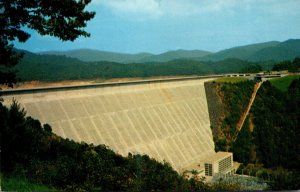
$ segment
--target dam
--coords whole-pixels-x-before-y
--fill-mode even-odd
[[[80,142],[92,143],[96,145],[100,144],[104,144],[116,152],[126,157],[129,152],[133,154],[146,154],[155,159],[161,162],[166,161],[178,172],[182,172],[197,165],[203,170],[205,166],[200,166],[200,162],[204,165],[205,159],[216,155],[210,124],[206,95],[204,86],[204,82],[211,80],[216,77],[206,78],[191,78],[160,80],[150,80],[134,82],[120,83],[111,83],[80,86],[58,87],[2,91],[5,105],[10,105],[14,97],[26,110],[28,115],[50,125],[54,133],[64,138],[68,138]]]

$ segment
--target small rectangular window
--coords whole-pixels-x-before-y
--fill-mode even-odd
[[[205,163],[205,175],[208,176],[212,176],[212,164]]]

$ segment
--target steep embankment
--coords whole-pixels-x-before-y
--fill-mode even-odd
[[[251,81],[233,81],[229,82],[225,78],[225,81],[213,82],[206,83],[205,87],[206,86],[208,102],[210,118],[215,144],[216,151],[226,151],[231,150],[231,145],[234,138],[237,133],[237,125],[240,120],[242,115],[246,110],[252,94],[254,88],[255,82]]]
[[[236,137],[237,138],[240,131],[243,126],[246,119],[252,106],[254,101],[255,101],[256,95],[262,83],[263,82],[257,82],[254,87],[252,94],[246,109],[245,110],[242,114],[238,122],[236,128],[236,132],[237,130],[235,137],[234,135],[233,141],[236,141]]]

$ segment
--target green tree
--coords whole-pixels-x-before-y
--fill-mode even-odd
[[[249,128],[249,118],[247,118],[245,122],[245,123],[240,131],[238,136],[235,142],[232,143],[232,149],[234,153],[236,159],[240,162],[242,162],[246,164],[249,163],[250,157],[250,152],[252,144],[252,137],[251,132]]]
[[[292,61],[284,61],[274,65],[273,70],[279,71],[280,70],[288,70],[290,72],[296,72],[300,71],[300,58],[298,57],[297,57]]]
[[[82,29],[82,28],[86,27],[86,22],[94,17],[95,13],[86,11],[85,8],[92,0],[11,0],[5,0],[0,2],[0,80],[0,84],[5,84],[12,87],[16,80],[15,72],[12,67],[17,64],[22,56],[22,54],[16,52],[13,48],[13,41],[26,42],[31,35],[25,31],[24,28],[29,28],[35,30],[40,34],[54,36],[64,41],[70,40],[72,41],[81,36],[87,37],[91,35]]]

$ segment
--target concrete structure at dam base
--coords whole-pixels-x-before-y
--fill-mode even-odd
[[[219,173],[226,174],[233,174],[237,168],[237,164],[233,164],[233,154],[226,152],[215,152],[210,122],[204,82],[211,80],[219,76],[209,77],[140,81],[136,82],[102,84],[82,86],[55,87],[36,89],[30,89],[1,91],[5,106],[9,106],[14,98],[24,107],[28,115],[39,120],[43,123],[50,124],[54,133],[64,138],[68,138],[78,142],[92,143],[96,145],[103,144],[121,155],[126,156],[130,153],[135,154],[145,154],[161,162],[166,161],[179,173],[187,173],[195,169],[201,176],[205,176],[208,182],[215,175]]]
[[[200,177],[205,177],[206,181],[206,182],[210,182],[213,178],[215,176],[219,176],[217,177],[223,176],[227,176],[235,174],[236,170],[238,169],[240,164],[238,162],[234,162],[233,159],[233,154],[230,152],[224,152],[220,151],[208,157],[207,157],[201,161],[199,163],[185,168],[184,175],[188,178],[192,178],[194,173],[195,173]]]

